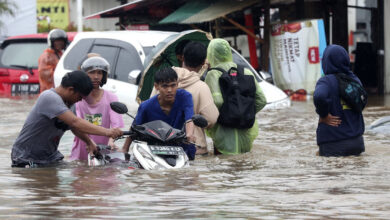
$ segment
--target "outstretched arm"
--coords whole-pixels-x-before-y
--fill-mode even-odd
[[[123,135],[123,132],[118,128],[114,128],[106,129],[106,128],[94,125],[85,120],[77,117],[69,110],[56,117],[66,123],[71,129],[75,129],[80,132],[84,133],[97,135],[110,137],[115,138]]]

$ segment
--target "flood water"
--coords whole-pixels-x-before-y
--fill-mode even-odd
[[[12,144],[22,126],[25,119],[35,100],[24,99],[20,100],[0,98],[0,219],[185,219],[222,219],[226,218],[243,219],[390,219],[390,138],[382,134],[365,134],[366,152],[359,157],[333,158],[316,157],[317,150],[315,132],[317,119],[312,102],[293,102],[291,108],[276,110],[266,110],[258,114],[260,126],[260,134],[255,142],[252,152],[235,156],[199,156],[187,169],[158,171],[132,170],[119,167],[100,167],[90,168],[84,163],[68,163],[55,168],[45,168],[27,169],[10,167],[10,155]],[[390,97],[372,97],[364,113],[366,125],[383,116],[390,115]],[[67,132],[60,144],[60,150],[66,157],[70,154],[72,139],[71,133]],[[130,124],[130,118],[124,118]]]

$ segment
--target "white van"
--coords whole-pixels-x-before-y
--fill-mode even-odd
[[[64,74],[70,71],[77,70],[86,58],[88,53],[98,53],[110,63],[111,68],[107,83],[102,87],[112,92],[118,96],[119,101],[125,103],[128,107],[130,112],[135,113],[139,105],[136,100],[138,87],[138,80],[129,80],[129,78],[137,78],[137,75],[144,70],[144,63],[146,58],[158,44],[168,37],[178,33],[176,32],[150,31],[109,31],[107,32],[84,32],[78,33],[61,58],[57,66],[54,74],[55,86],[59,85]],[[255,71],[245,59],[233,49],[233,54],[234,62],[244,66],[252,71],[266,96],[267,102],[267,108],[281,108],[291,106],[290,100],[285,93],[275,86],[265,81],[264,76]]]

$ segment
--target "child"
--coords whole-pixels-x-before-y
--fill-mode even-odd
[[[124,125],[122,116],[114,112],[110,107],[110,103],[118,100],[117,96],[114,94],[101,88],[107,81],[107,77],[109,73],[110,65],[104,58],[97,56],[86,59],[81,66],[81,70],[87,73],[93,84],[93,90],[87,97],[76,103],[75,108],[77,116],[83,118],[93,124],[107,128],[114,127],[118,127],[122,128]],[[86,150],[85,143],[77,137],[75,137],[70,158],[72,160],[88,160],[88,154]],[[114,140],[103,136],[90,135],[91,139],[97,144],[102,144],[111,146],[112,149],[115,149]]]

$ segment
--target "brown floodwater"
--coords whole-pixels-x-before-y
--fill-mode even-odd
[[[243,219],[388,219],[390,214],[390,139],[386,134],[365,133],[366,152],[359,157],[327,158],[316,156],[317,149],[315,135],[317,118],[312,102],[293,102],[290,108],[275,110],[264,110],[258,114],[260,128],[259,135],[255,142],[252,152],[235,156],[200,156],[186,169],[158,171],[131,170],[120,167],[89,167],[84,163],[65,163],[59,167],[27,169],[10,167],[10,154],[12,145],[36,99],[17,99],[0,98],[0,219],[190,219],[220,219],[224,218]],[[390,96],[384,97],[370,97],[369,105],[364,111],[366,126],[381,117],[390,115]],[[73,139],[71,133],[67,131],[60,143],[60,150],[65,156],[69,156]],[[128,125],[131,119],[125,118]]]

